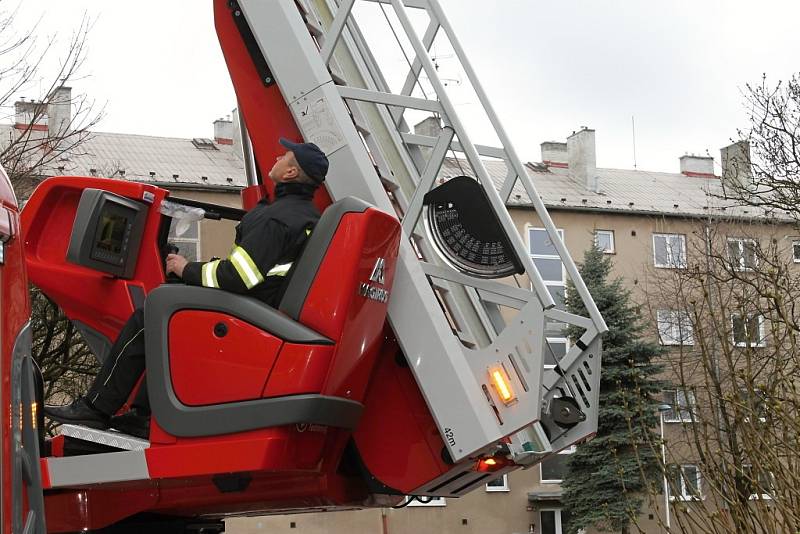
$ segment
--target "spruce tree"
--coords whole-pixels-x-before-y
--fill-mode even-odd
[[[592,439],[578,445],[575,453],[568,458],[565,477],[562,483],[564,508],[569,517],[567,531],[572,534],[583,528],[593,527],[601,531],[628,532],[630,523],[638,514],[649,484],[657,482],[659,470],[657,457],[653,445],[659,441],[653,430],[658,425],[657,398],[663,385],[656,377],[662,368],[652,361],[664,351],[660,345],[642,339],[644,325],[640,307],[632,302],[630,290],[624,287],[621,279],[608,280],[612,267],[611,258],[593,246],[585,254],[579,270],[609,328],[603,339],[602,367],[597,435]],[[566,303],[569,312],[586,316],[586,309],[573,287],[568,288]],[[574,341],[583,331],[572,326],[567,332]]]

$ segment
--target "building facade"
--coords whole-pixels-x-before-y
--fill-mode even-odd
[[[680,156],[678,173],[596,168],[595,131],[583,128],[564,141],[541,144],[541,163],[527,163],[528,170],[574,260],[581,261],[584,251],[595,245],[611,256],[614,266],[612,277],[621,277],[648,320],[648,336],[664,345],[669,351],[693,351],[694,340],[690,322],[683,319],[686,312],[664,298],[664,279],[702,257],[707,234],[713,228],[717,244],[745,269],[753,260],[749,243],[759,239],[779,243],[783,260],[792,268],[800,259],[800,237],[787,217],[737,205],[725,199],[725,179],[747,179],[716,163],[710,156]],[[427,503],[414,502],[402,508],[264,517],[229,520],[229,532],[251,534],[259,532],[325,534],[351,532],[405,534],[453,533],[466,534],[562,534],[568,512],[561,503],[561,483],[571,449],[564,450],[530,469],[513,472],[460,499],[435,499]],[[689,454],[676,464],[665,492],[645,503],[637,525],[644,532],[661,532],[676,519],[674,515],[706,497],[702,473]],[[562,305],[567,286],[566,274],[523,189],[517,186],[508,200],[509,211],[555,301]],[[664,389],[658,436],[678,442],[696,401],[681,389]],[[569,348],[569,341],[558,325],[547,333],[549,364],[554,364]],[[731,317],[735,342],[747,343],[746,332],[759,326],[750,318]],[[739,143],[721,149],[722,165],[731,165],[749,149]],[[448,159],[439,177],[444,180],[461,174],[470,167]],[[486,161],[487,169],[498,184],[506,177],[506,167],[499,161]],[[667,379],[673,369],[666,364],[665,373]],[[668,465],[677,460],[670,454]]]

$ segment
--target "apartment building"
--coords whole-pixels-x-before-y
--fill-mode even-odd
[[[649,335],[671,350],[691,350],[694,342],[690,324],[683,319],[685,312],[663,298],[663,276],[680,270],[703,254],[712,228],[718,245],[745,268],[753,261],[752,245],[757,238],[779,243],[788,266],[800,261],[800,239],[786,215],[736,205],[725,198],[725,180],[747,180],[740,169],[749,148],[742,142],[723,148],[718,162],[710,156],[683,155],[676,159],[676,173],[596,168],[595,131],[585,128],[571,134],[565,142],[547,142],[541,144],[541,162],[527,164],[527,169],[575,261],[594,244],[613,257],[613,277],[622,277],[649,321]],[[562,534],[567,512],[562,505],[560,485],[571,450],[565,450],[528,470],[504,476],[460,499],[437,498],[425,503],[412,502],[404,508],[278,516],[230,520],[228,531],[239,534],[270,533],[329,534],[351,532],[386,534],[473,534],[500,533]],[[523,188],[516,186],[507,203],[513,220],[556,303],[562,303],[567,285],[566,274]],[[646,532],[662,532],[679,507],[687,507],[705,494],[702,474],[689,455],[676,467],[670,489],[641,511],[639,527]],[[668,389],[663,392],[664,407],[658,432],[669,440],[687,423],[695,399],[681,390]],[[557,324],[547,334],[550,365],[567,352],[570,343]],[[747,343],[748,332],[759,326],[749,317],[732,317],[735,342]],[[439,180],[465,174],[468,166],[454,159],[447,159]],[[508,172],[501,161],[484,162],[493,179],[500,185]],[[436,127],[436,123],[418,126],[417,132]]]

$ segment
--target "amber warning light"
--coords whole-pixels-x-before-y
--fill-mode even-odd
[[[495,390],[504,404],[509,405],[515,402],[516,398],[505,370],[502,366],[497,366],[489,369],[490,378]]]

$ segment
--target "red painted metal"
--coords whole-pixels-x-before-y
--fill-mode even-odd
[[[270,372],[281,348],[283,341],[246,322],[222,313],[208,311],[182,310],[173,315],[169,323],[169,359],[173,388],[180,401],[187,405],[196,406],[255,399],[260,398]],[[224,333],[215,331],[215,329],[224,329]]]
[[[369,209],[363,214],[348,214],[344,216],[308,294],[300,319],[302,323],[337,341],[333,364],[323,389],[324,394],[339,396],[361,401],[377,352],[383,341],[383,332],[387,309],[387,302],[366,297],[359,292],[362,286],[390,295],[400,236],[399,224],[395,218],[375,209]],[[379,260],[384,262],[383,283],[369,280]]]
[[[285,343],[282,349],[262,394],[263,397],[273,397],[286,395],[321,392],[325,378],[328,372],[335,347],[320,345],[310,346]]]
[[[446,472],[452,467],[444,463],[441,452],[444,448],[444,444],[422,396],[395,340],[387,333],[386,345],[380,352],[364,402],[365,410],[354,434],[354,439],[362,460],[372,475],[388,486],[403,492],[409,492]]]
[[[12,516],[11,501],[12,446],[10,429],[12,413],[11,394],[11,369],[13,349],[17,337],[30,315],[27,280],[23,258],[22,237],[18,234],[19,222],[16,199],[6,174],[0,165],[0,208],[5,216],[10,218],[10,235],[3,236],[6,241],[4,245],[4,262],[0,266],[0,344],[0,423],[3,429],[0,445],[0,461],[2,461],[2,499],[0,499],[0,527],[3,533],[10,533]]]
[[[148,214],[133,283],[148,292],[164,281],[163,264],[157,238],[162,218],[159,212],[160,203],[167,195],[168,191],[153,186],[119,180],[73,177],[55,177],[44,181],[32,194],[22,213],[22,227],[25,237],[25,260],[30,280],[61,307],[70,319],[78,320],[100,332],[110,340],[114,340],[134,309],[128,290],[128,282],[103,273],[66,262],[66,255],[76,210],[82,191],[87,188],[99,188],[140,202],[146,194],[154,196]]]
[[[155,482],[149,481],[145,487],[136,487],[131,484],[115,487],[84,489],[73,491],[53,493],[46,495],[45,507],[48,533],[75,532],[98,529],[111,525],[120,519],[152,508],[157,505],[159,498],[159,491]]]
[[[259,184],[246,187],[240,193],[242,200],[243,209],[248,211],[252,209],[258,202],[264,198],[270,199],[269,192],[264,184]]]
[[[232,9],[228,0],[214,0],[215,26],[222,50],[236,93],[240,111],[243,116],[250,137],[256,164],[259,169],[264,188],[271,199],[274,185],[268,176],[270,170],[277,157],[285,153],[286,149],[277,142],[281,136],[296,142],[302,142],[302,136],[286,104],[291,98],[285,100],[276,83],[266,87],[261,79],[236,26]],[[332,203],[326,190],[320,187],[313,200],[321,211]],[[247,210],[252,207],[252,196],[243,196],[243,204]],[[263,191],[256,197],[263,198]]]
[[[683,171],[680,173],[688,177],[712,178],[718,178],[713,172],[711,173],[700,172],[690,171]]]
[[[392,359],[397,349],[385,336],[386,305],[379,290],[391,291],[400,233],[398,220],[374,208],[362,213],[345,214],[310,289],[300,317],[301,322],[334,340],[334,346],[307,346],[285,343],[245,322],[217,312],[190,310],[176,312],[170,323],[170,364],[175,392],[184,403],[196,405],[228,402],[267,396],[320,393],[362,401],[377,354],[388,349]],[[183,438],[168,435],[153,419],[150,436],[151,446],[144,452],[151,480],[125,483],[124,488],[147,492],[154,480],[159,484],[158,505],[142,504],[148,510],[162,509],[186,515],[208,511],[227,513],[258,510],[306,511],[311,505],[334,509],[363,506],[367,494],[363,479],[354,471],[344,474],[338,470],[351,432],[317,425],[294,425],[219,436]],[[66,510],[76,502],[67,497],[50,498],[64,494],[89,500],[89,507],[79,521],[56,516],[55,525],[92,527],[118,520],[138,510],[139,504],[114,508],[114,494],[106,492],[115,485],[103,484],[97,489],[62,490],[56,494],[47,493],[47,503],[54,502],[55,510]],[[43,266],[33,265],[52,275],[56,266],[67,285],[90,270],[55,260],[65,252],[44,251],[39,236],[28,244]],[[221,494],[208,478],[225,473],[246,473],[255,480],[245,494]],[[140,261],[153,263],[161,271],[160,259],[156,253],[155,208],[148,217]],[[82,301],[83,296],[67,288],[60,297],[97,307],[97,314],[116,303],[109,301]],[[78,191],[59,192],[57,198],[71,198],[59,213],[66,221],[77,206]],[[34,195],[32,213],[45,213],[44,208],[57,209],[48,194]],[[383,260],[383,282],[372,274],[379,259]],[[213,333],[218,323],[227,324],[227,336]],[[41,237],[49,225],[30,225]],[[113,184],[88,181],[83,184],[107,188]],[[106,509],[110,515],[92,515],[94,507]],[[365,284],[373,288],[369,299],[360,288]],[[115,283],[113,279],[98,277],[101,283]],[[136,279],[148,291],[152,284]],[[150,272],[139,265],[136,274]],[[294,480],[303,482],[287,491]],[[91,326],[93,320],[78,315]],[[38,217],[31,216],[31,223],[39,223]]]

